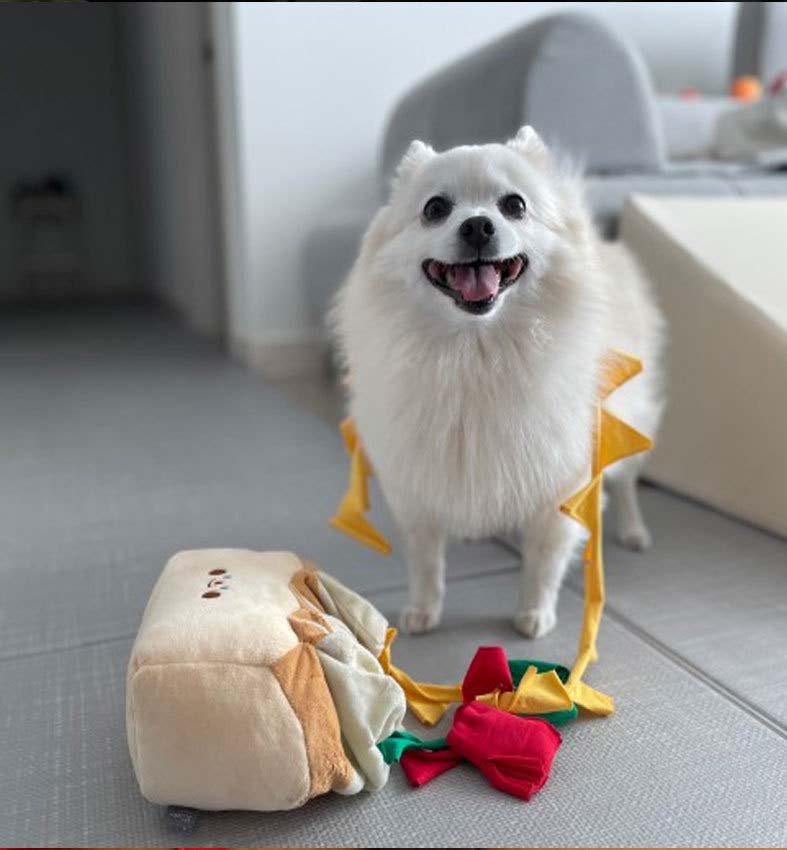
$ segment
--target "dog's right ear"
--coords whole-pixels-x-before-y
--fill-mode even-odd
[[[550,155],[548,150],[542,139],[533,127],[529,125],[522,126],[515,136],[507,142],[507,146],[512,148],[518,151],[537,165],[545,166],[550,163]]]
[[[419,140],[414,140],[410,144],[406,152],[400,161],[396,169],[394,179],[394,186],[395,186],[406,180],[411,173],[419,166],[436,155],[434,149],[429,145]]]

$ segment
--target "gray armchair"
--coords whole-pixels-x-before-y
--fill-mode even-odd
[[[627,41],[596,16],[571,12],[547,16],[516,30],[428,78],[405,95],[390,117],[382,148],[381,176],[386,180],[413,137],[428,141],[439,150],[462,144],[502,141],[513,136],[524,123],[532,124],[546,141],[582,158],[588,173],[649,172],[663,168],[663,146],[651,83],[643,62]]]

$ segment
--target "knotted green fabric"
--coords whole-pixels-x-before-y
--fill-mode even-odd
[[[377,746],[387,764],[398,762],[404,752],[410,749],[433,750],[447,749],[445,738],[424,741],[413,734],[404,730],[393,732],[388,738],[380,742]]]

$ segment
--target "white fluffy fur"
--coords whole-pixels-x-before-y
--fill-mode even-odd
[[[380,210],[367,231],[356,263],[339,296],[334,316],[341,353],[350,377],[350,410],[387,501],[403,535],[409,567],[410,598],[400,623],[407,632],[425,631],[439,624],[444,596],[445,545],[447,537],[479,538],[515,529],[523,531],[523,571],[515,624],[525,634],[536,638],[553,628],[558,591],[567,565],[581,538],[576,524],[558,513],[558,505],[588,480],[591,427],[601,358],[613,346],[642,357],[646,369],[610,399],[609,408],[646,433],[654,434],[660,414],[659,368],[662,322],[640,271],[621,247],[604,244],[595,234],[582,199],[581,180],[555,162],[533,129],[525,127],[506,145],[461,146],[440,154],[415,141],[399,166],[389,204]],[[480,316],[465,313],[426,280],[421,263],[428,257],[450,263],[458,260],[457,228],[468,216],[480,214],[492,217],[500,240],[499,257],[525,253],[530,263],[522,277],[501,295],[491,313]],[[632,548],[644,548],[650,540],[635,497],[641,456],[618,463],[609,471],[610,488],[618,503],[619,537]],[[448,195],[456,202],[450,217],[439,225],[425,225],[420,214],[427,199],[438,194]],[[506,219],[497,208],[497,199],[513,191],[526,199],[527,211],[522,221]]]

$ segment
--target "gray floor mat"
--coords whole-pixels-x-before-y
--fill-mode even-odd
[[[644,515],[654,534],[654,547],[643,553],[631,553],[609,542],[605,551],[608,614],[624,617],[631,628],[640,630],[708,678],[787,731],[787,541],[660,490],[644,487],[641,492]],[[578,587],[578,576],[571,580]]]
[[[2,771],[0,775],[0,840],[7,846],[165,846],[183,841],[193,846],[682,846],[782,846],[787,839],[787,826],[779,816],[787,783],[787,744],[778,736],[610,620],[601,632],[600,659],[591,680],[616,695],[619,711],[611,718],[578,722],[564,729],[564,739],[547,786],[527,804],[490,789],[474,769],[465,766],[416,791],[409,788],[396,767],[388,785],[377,794],[346,798],[330,795],[288,814],[221,813],[205,816],[197,833],[186,839],[174,836],[162,826],[159,809],[142,801],[133,779],[124,736],[123,684],[129,641],[119,641],[1,663]],[[449,681],[461,674],[478,644],[504,641],[511,653],[568,658],[573,652],[581,600],[569,590],[562,599],[560,631],[544,641],[529,643],[515,636],[507,622],[511,576],[457,581],[451,589],[445,630],[430,637],[398,640],[394,658],[413,672]],[[403,596],[391,592],[374,595],[383,610],[397,610]]]

